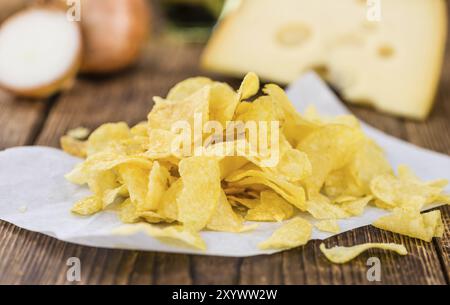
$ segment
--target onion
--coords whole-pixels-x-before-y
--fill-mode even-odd
[[[84,48],[82,62],[81,71],[87,73],[106,73],[116,71],[127,67],[135,62],[139,56],[141,49],[146,41],[149,31],[149,9],[146,0],[82,0],[81,5],[81,24],[83,36]]]

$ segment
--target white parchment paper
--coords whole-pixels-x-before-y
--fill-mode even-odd
[[[167,245],[141,232],[127,236],[119,236],[111,232],[122,225],[113,212],[102,212],[90,217],[83,217],[72,215],[70,209],[74,202],[89,194],[87,187],[80,187],[67,182],[63,176],[82,160],[68,155],[57,149],[45,147],[17,147],[0,152],[0,219],[7,221],[25,229],[46,234],[64,241],[85,245],[99,247],[200,254],[209,255],[233,256],[238,257],[272,253],[276,251],[260,251],[256,245],[270,236],[281,223],[263,223],[254,231],[238,234],[215,232],[201,232],[209,248],[204,252],[188,248],[180,248]],[[450,157],[420,148],[385,134],[369,126],[364,124],[364,130],[384,148],[394,169],[400,164],[408,164],[422,179],[450,178]],[[290,86],[288,93],[296,108],[301,111],[310,104],[315,105],[321,114],[335,115],[349,113],[345,107],[315,74],[309,73]],[[343,232],[372,223],[372,221],[388,212],[374,207],[368,207],[363,215],[338,221]],[[324,239],[334,235],[314,229],[312,238],[317,239]],[[312,218],[306,215],[304,216],[314,222]]]

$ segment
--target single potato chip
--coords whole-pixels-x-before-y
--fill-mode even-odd
[[[244,219],[238,214],[234,212],[225,194],[222,189],[217,207],[208,223],[206,227],[210,230],[217,231],[229,232],[238,233],[250,230],[254,228],[254,226],[244,227]]]
[[[246,216],[246,220],[255,221],[277,221],[279,222],[290,218],[293,216],[294,210],[293,206],[284,199],[272,191],[262,191],[261,194],[260,204],[249,210]]]
[[[66,152],[73,156],[81,158],[85,158],[87,155],[86,141],[81,141],[77,139],[70,136],[62,136],[60,140],[60,144],[62,149]]]
[[[382,217],[376,220],[372,225],[378,228],[396,233],[397,233],[430,242],[433,237],[443,237],[444,227],[441,216],[441,212],[437,210],[421,214],[420,212],[397,208],[390,214]]]
[[[297,217],[292,219],[285,224],[279,228],[266,240],[260,243],[258,247],[263,250],[268,249],[288,249],[304,245],[310,240],[312,232],[312,225],[307,221],[299,217]]]
[[[336,234],[341,232],[339,225],[336,220],[330,219],[332,220],[325,220],[319,221],[314,224],[315,227],[321,231],[327,232],[334,233]]]
[[[152,210],[155,211],[159,209],[163,197],[169,186],[170,173],[165,167],[160,165],[159,161],[155,161],[150,172],[148,183],[146,198],[144,204],[137,208],[141,211],[148,211]]]
[[[102,200],[96,196],[94,195],[95,196],[90,196],[79,201],[75,203],[71,210],[74,213],[84,216],[86,216],[94,214],[102,210]]]
[[[221,192],[220,175],[220,168],[217,160],[213,158],[203,157],[190,157],[180,161],[179,170],[181,178],[183,182],[183,188],[177,200],[178,214],[178,220],[182,222],[189,229],[198,231],[205,227],[211,218],[217,206]]]
[[[350,247],[344,247],[336,246],[332,248],[327,249],[325,244],[321,243],[320,248],[321,252],[325,255],[327,259],[334,263],[341,264],[348,262],[355,258],[363,252],[369,249],[373,248],[386,250],[393,251],[401,255],[408,255],[407,249],[401,244],[389,243],[367,243]]]
[[[123,122],[117,123],[108,123],[101,126],[94,131],[89,137],[87,141],[87,155],[91,156],[95,154],[104,150],[110,150],[114,149],[114,143],[123,140],[129,139],[131,135],[130,130],[127,124]]]
[[[244,78],[238,91],[239,99],[242,100],[247,99],[255,95],[259,90],[259,80],[258,76],[254,73],[253,72],[249,72]]]
[[[398,171],[399,173],[398,178],[391,174],[386,174],[375,177],[371,182],[370,188],[375,198],[382,202],[383,205],[394,208],[399,207],[407,208],[419,211],[426,205],[436,201],[439,197],[447,183],[446,180],[435,181],[430,183],[420,181],[409,169],[404,166],[400,166]]]
[[[312,165],[312,175],[306,178],[304,182],[306,186],[308,194],[313,194],[319,192],[323,185],[327,177],[332,171],[337,170],[347,165],[363,141],[364,136],[360,130],[341,125],[326,125],[308,135],[296,148],[306,153]]]
[[[204,87],[213,84],[213,82],[211,79],[204,77],[192,77],[194,78],[189,78],[179,83],[169,90],[169,92],[166,98],[169,100],[177,101],[182,100],[190,96]]]
[[[306,209],[314,218],[323,220],[347,218],[351,215],[338,205],[332,204],[329,198],[321,194],[316,194],[310,197],[306,204],[307,208]]]

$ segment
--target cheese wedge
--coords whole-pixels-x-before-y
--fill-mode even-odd
[[[384,112],[416,119],[425,119],[431,110],[440,76],[444,53],[447,27],[447,11],[445,0],[243,0],[237,8],[225,16],[216,29],[202,56],[202,66],[208,70],[237,76],[241,76],[250,71],[254,71],[264,79],[281,83],[290,83],[309,70],[316,70],[339,91],[345,100],[355,103],[369,104]]]

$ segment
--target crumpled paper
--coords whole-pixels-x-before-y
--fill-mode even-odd
[[[0,219],[14,224],[25,229],[42,233],[61,240],[78,244],[98,247],[212,255],[240,257],[278,252],[258,249],[257,245],[270,236],[282,223],[261,223],[254,231],[242,233],[200,232],[207,244],[207,251],[201,251],[189,248],[180,248],[165,244],[141,232],[126,236],[118,235],[112,232],[123,225],[114,212],[102,212],[90,217],[82,217],[71,214],[70,209],[74,202],[89,194],[89,189],[71,184],[63,176],[82,160],[68,155],[60,150],[52,148],[35,146],[11,148],[0,153]],[[400,164],[408,164],[422,179],[429,180],[437,178],[450,178],[450,156],[423,149],[390,136],[364,124],[364,130],[384,148],[394,169]],[[334,115],[348,113],[348,111],[316,74],[309,73],[291,85],[287,92],[298,111],[302,111],[310,104],[315,105],[321,114]],[[338,221],[342,232],[370,224],[379,217],[388,213],[383,210],[368,206],[363,215]],[[314,229],[312,239],[324,239],[334,235]],[[304,217],[315,223],[315,220],[305,214]]]

